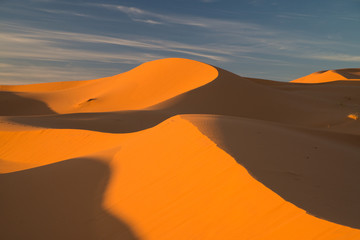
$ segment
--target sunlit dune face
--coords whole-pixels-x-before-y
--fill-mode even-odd
[[[321,83],[337,81],[345,80],[348,81],[359,81],[360,79],[360,73],[359,69],[342,69],[338,70],[330,70],[317,72],[294,80],[291,82],[300,83]]]
[[[309,215],[304,211],[287,202],[250,176],[245,169],[240,165],[229,155],[218,147],[189,122],[179,117],[174,117],[151,130],[141,133],[132,140],[138,144],[125,146],[115,157],[111,164],[113,170],[109,186],[105,194],[104,208],[114,215],[126,220],[142,239],[265,239],[280,240],[297,239],[301,240],[310,239],[328,240],[333,235],[347,237],[360,237],[360,231],[325,221]],[[142,146],[139,152],[138,146]]]
[[[324,71],[326,72],[314,73],[309,75],[292,81],[292,82],[303,83],[318,83],[329,82],[334,81],[345,80],[347,79],[343,76],[335,72],[331,71]]]
[[[179,59],[165,59],[146,63],[131,71],[114,77],[107,80],[109,84],[113,87],[118,84],[121,86],[122,94],[123,94],[120,99],[118,89],[114,89],[106,94],[104,97],[104,101],[108,100],[110,104],[111,98],[116,98],[117,104],[118,102],[117,108],[131,109],[138,109],[150,106],[166,100],[188,91],[206,84],[214,80],[218,75],[217,69],[209,65],[191,60]],[[124,86],[127,89],[122,89]]]
[[[88,112],[99,112],[129,110],[135,110],[145,108],[151,106],[208,83],[214,80],[218,75],[217,69],[207,64],[187,59],[173,58],[169,58],[145,63],[130,71],[111,77],[94,80],[63,83],[64,82],[38,84],[22,86],[1,87],[5,90],[16,92],[27,91],[26,98],[33,99],[45,103],[53,111],[57,113]]]
[[[358,120],[359,118],[359,113],[351,113],[350,115],[349,113],[347,117],[350,119],[354,120]]]
[[[72,158],[79,157],[119,146],[123,140],[130,136],[127,134],[108,134],[90,131],[65,129],[48,129],[46,130],[18,131],[13,132],[9,131],[0,131],[1,138],[0,139],[0,173],[8,173],[41,166]]]

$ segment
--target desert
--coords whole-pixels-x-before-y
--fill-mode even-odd
[[[0,237],[7,240],[32,239],[36,240],[47,239],[226,239],[277,240],[284,239],[315,240],[360,239],[359,171],[360,167],[360,68],[352,68],[321,71],[287,82],[245,77],[205,63],[183,58],[165,58],[144,63],[129,71],[101,79],[0,86]]]

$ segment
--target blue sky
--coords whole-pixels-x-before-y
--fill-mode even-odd
[[[114,75],[128,70],[144,62],[161,58],[174,57],[190,58],[217,66],[243,76],[263,78],[282,81],[288,81],[321,70],[354,67],[360,67],[360,0],[306,0],[300,1],[282,0],[123,0],[0,0],[0,83],[11,84],[90,79]]]

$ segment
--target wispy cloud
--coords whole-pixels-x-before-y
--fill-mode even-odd
[[[142,62],[162,57],[165,55],[157,54],[148,54],[147,59],[145,54],[130,54],[110,53],[98,52],[91,50],[68,49],[61,46],[63,42],[92,43],[111,45],[115,45],[155,51],[175,52],[185,54],[191,56],[196,56],[218,61],[227,61],[226,57],[218,55],[221,54],[226,54],[229,52],[198,46],[179,43],[170,41],[151,39],[136,40],[98,35],[59,31],[46,30],[19,26],[12,24],[0,24],[3,29],[9,29],[0,34],[0,44],[4,47],[0,49],[1,57],[13,58],[30,57],[41,59],[82,60],[88,60],[108,62],[121,62],[125,61]]]
[[[100,35],[48,30],[21,26],[9,23],[1,23],[0,26],[4,31],[0,34],[0,57],[4,59],[17,59],[49,61],[88,61],[108,63],[138,64],[143,62],[161,58],[168,57],[171,52],[207,59],[217,62],[225,62],[235,58],[253,62],[264,62],[268,64],[283,65],[288,65],[286,61],[280,60],[270,56],[282,56],[320,60],[350,62],[355,61],[359,61],[360,56],[355,56],[340,54],[317,54],[313,53],[312,48],[316,47],[333,46],[333,42],[330,41],[326,42],[317,40],[305,39],[299,39],[295,37],[285,37],[278,33],[266,32],[263,36],[262,33],[253,34],[252,32],[238,36],[235,33],[230,42],[225,41],[216,45],[204,43],[202,46],[171,41],[150,38],[142,36],[130,36],[126,38],[113,37]],[[91,48],[87,49],[77,48],[75,45],[71,47],[74,43],[83,44],[88,43],[95,44],[120,46],[133,48],[134,50],[126,51],[122,50],[109,52],[100,50],[96,51]],[[221,38],[228,34],[234,34],[231,30],[226,31],[225,27],[232,28],[235,23],[227,21],[222,27],[223,34]],[[0,76],[5,77],[5,74],[12,74],[13,78],[17,72],[3,73]],[[217,24],[224,24],[223,22],[215,20]],[[216,32],[210,30],[210,34],[216,35]],[[70,79],[70,77],[65,76],[64,79]],[[258,27],[260,32],[262,29]],[[141,51],[134,51],[137,49]]]
[[[297,13],[285,12],[287,13],[283,13],[276,15],[276,16],[280,18],[293,19],[297,20],[302,19],[308,19],[312,21],[313,21],[314,17],[315,18],[319,16],[309,14]]]
[[[210,3],[217,2],[220,0],[199,0],[204,3]]]
[[[147,21],[155,21],[156,23],[169,24],[176,24],[188,26],[193,26],[203,28],[207,28],[215,30],[222,30],[221,26],[225,25],[228,27],[232,26],[238,29],[249,30],[257,30],[259,29],[258,25],[250,23],[246,23],[238,21],[230,21],[218,19],[209,18],[201,17],[196,17],[189,15],[167,14],[163,14],[150,11],[134,7],[121,5],[99,4],[94,5],[96,6],[119,11],[126,14],[134,21],[140,21],[138,20]]]
[[[6,64],[0,63],[0,76],[1,84],[20,84],[31,83],[31,79],[36,79],[37,82],[62,81],[67,80],[85,80],[98,78],[110,76],[112,74],[118,74],[121,69],[113,69],[113,73],[111,73],[111,69],[107,68],[102,69],[98,68],[94,69],[82,67],[67,67],[65,72],[63,67],[50,66],[46,65],[44,66],[38,65],[38,66],[22,64]]]
[[[66,10],[67,11],[63,10],[55,10],[51,9],[37,8],[32,8],[35,10],[47,13],[54,14],[59,14],[70,15],[82,17],[93,17],[90,15],[74,11]]]
[[[60,45],[64,42],[92,43],[114,45],[146,50],[147,51],[158,51],[183,54],[190,56],[199,57],[219,62],[229,61],[232,56],[239,53],[247,53],[259,51],[263,48],[272,45],[271,47],[278,46],[282,49],[286,48],[285,44],[281,44],[276,40],[270,38],[277,34],[272,31],[255,24],[241,22],[234,20],[227,20],[179,15],[161,14],[133,7],[118,5],[92,4],[93,6],[111,9],[125,13],[135,22],[142,22],[155,25],[178,24],[189,26],[198,26],[206,32],[199,33],[201,38],[206,38],[201,45],[191,44],[187,44],[173,41],[156,39],[142,35],[123,37],[115,37],[99,35],[49,30],[27,27],[4,23],[0,27],[5,30],[0,41],[6,41],[6,39],[16,42],[32,42],[43,43],[40,49],[57,47],[56,52],[62,52],[61,57],[66,55],[67,50],[61,51]],[[101,54],[99,59],[114,59],[113,57],[109,58],[109,54]],[[94,53],[91,49],[87,52],[78,52],[87,56]],[[222,42],[218,41],[223,38]],[[74,56],[75,59],[80,57]]]
[[[155,24],[155,25],[159,24],[163,24],[163,23],[158,21],[147,19],[143,20],[145,19],[134,19],[134,21],[141,22],[149,24]]]
[[[358,16],[342,16],[338,18],[340,19],[349,21],[360,22],[360,17]]]
[[[338,54],[334,53],[336,54],[320,55],[313,55],[311,54],[307,55],[303,55],[304,58],[308,58],[322,60],[334,61],[341,62],[360,62],[360,55],[354,55],[342,54]]]
[[[40,15],[47,19],[59,18],[63,22],[69,23],[75,19],[81,19],[81,24],[73,26],[72,31],[66,30],[58,30],[59,25],[53,25],[47,22],[25,22],[20,20],[0,23],[0,60],[6,59],[10,62],[30,61],[72,63],[76,62],[83,66],[90,62],[95,62],[100,66],[129,64],[135,66],[143,62],[166,57],[184,57],[206,62],[222,67],[231,66],[236,70],[235,65],[265,65],[269,68],[275,65],[288,66],[290,60],[299,63],[319,61],[327,63],[330,61],[347,63],[359,61],[360,46],[355,43],[330,38],[294,29],[282,29],[278,27],[236,19],[198,16],[160,11],[153,11],[132,6],[109,4],[87,3],[85,7],[78,3],[66,2],[67,6],[61,9],[57,8],[47,9],[48,5],[39,5],[23,8],[14,8],[14,14],[22,15],[24,11],[29,19]],[[1,71],[0,78],[21,78],[15,67],[0,65]],[[288,12],[277,16],[281,18],[290,18],[294,21],[304,21],[308,18],[318,17],[305,14]],[[52,68],[49,64],[52,73],[44,74],[45,78],[58,75],[68,80],[72,80],[71,75],[61,74],[61,67]],[[41,71],[47,72],[45,67],[34,68],[26,66],[32,77],[41,78]],[[265,4],[265,0],[252,0],[253,5]],[[73,73],[82,73],[87,76],[84,70],[78,67]],[[96,27],[92,27],[92,23],[96,26],[108,24],[105,30]],[[150,31],[136,31],[138,26],[143,30],[145,25]],[[205,3],[214,2],[211,0],[197,0]],[[65,9],[71,5],[71,11]],[[342,51],[349,48],[353,51]]]
[[[155,22],[158,23],[167,24],[169,23],[174,24],[178,24],[192,26],[203,27],[207,27],[208,25],[200,21],[197,21],[196,18],[192,18],[192,19],[180,17],[173,15],[169,15],[161,14],[145,10],[138,8],[121,5],[99,4],[97,6],[110,9],[115,10],[122,12],[126,14],[134,21],[141,21],[149,23]]]

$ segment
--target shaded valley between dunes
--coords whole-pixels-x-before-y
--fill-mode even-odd
[[[360,173],[360,119],[360,69],[344,69],[318,72],[291,82],[282,82],[238,76],[225,70],[192,60],[172,58],[148,62],[128,72],[111,77],[94,80],[7,86],[0,86],[0,184],[1,232],[5,239],[271,239],[360,239]]]

